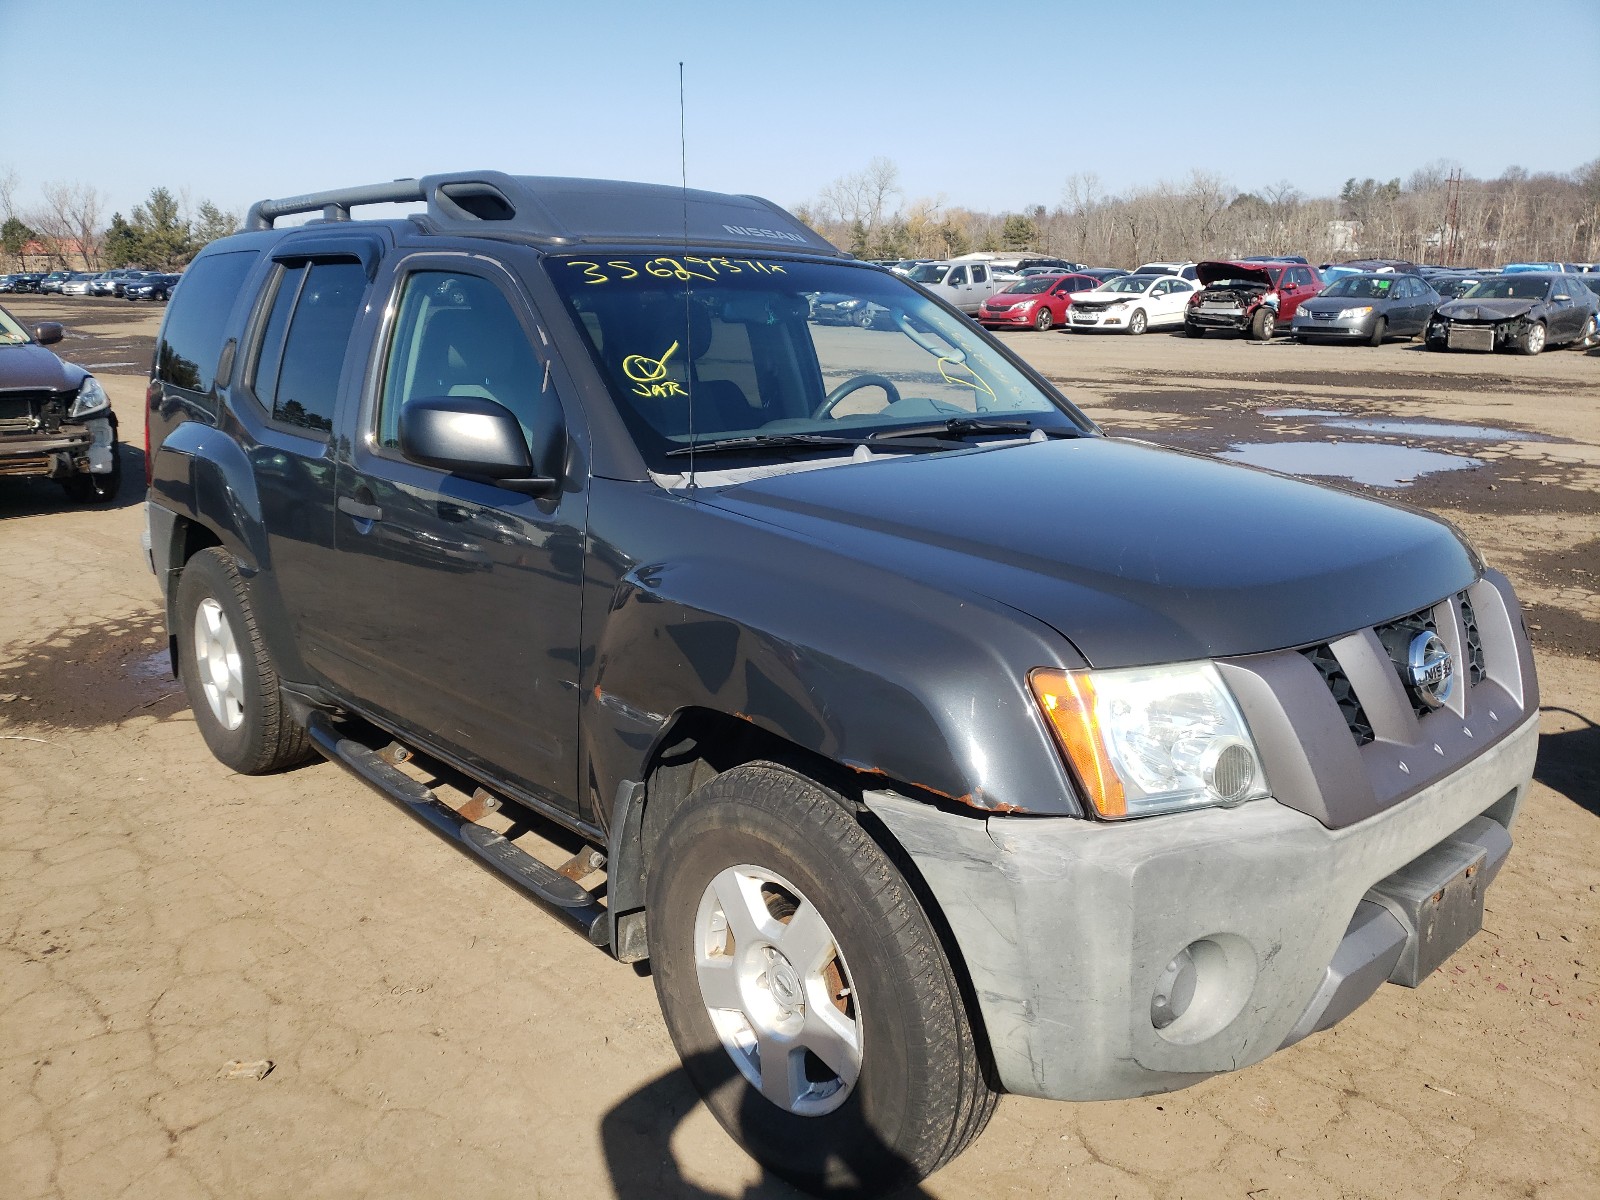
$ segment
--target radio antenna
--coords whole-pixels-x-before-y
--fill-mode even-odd
[[[688,462],[689,488],[695,488],[695,449],[696,436],[693,399],[694,385],[694,348],[692,336],[691,294],[689,280],[684,278],[685,334],[684,343],[688,350],[685,359],[685,378],[687,389],[689,448]],[[681,59],[678,64],[679,72],[680,130],[680,173],[682,208],[683,252],[687,258],[689,247],[689,231],[686,154],[686,115],[684,77],[684,63]]]

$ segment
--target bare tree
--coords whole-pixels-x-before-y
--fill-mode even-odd
[[[76,257],[86,269],[96,268],[99,263],[99,243],[104,197],[94,185],[77,182],[68,183],[51,181],[42,186],[43,205],[28,222],[40,233],[49,254],[65,265]]]

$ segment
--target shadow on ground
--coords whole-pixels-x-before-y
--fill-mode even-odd
[[[685,1178],[670,1143],[678,1126],[700,1101],[685,1069],[680,1067],[657,1077],[620,1101],[601,1118],[601,1144],[615,1194],[622,1200],[800,1200],[809,1195],[875,1197],[885,1200],[931,1200],[930,1194],[915,1184],[889,1194],[873,1189],[812,1193],[803,1191],[763,1169],[761,1180],[736,1194],[708,1190]],[[821,1170],[829,1157],[820,1143],[795,1145],[794,1158],[802,1170]],[[740,1114],[741,1123],[771,1115],[758,1110],[769,1103],[748,1087],[740,1086],[745,1102]],[[698,1057],[716,1071],[734,1072],[731,1059],[719,1052]],[[865,1148],[864,1155],[892,1157],[892,1152],[878,1142]],[[732,1156],[744,1152],[730,1141],[726,1152]]]
[[[1545,706],[1540,711],[1562,713],[1583,723],[1580,727],[1541,735],[1538,756],[1534,774],[1536,779],[1594,815],[1600,816],[1600,726],[1583,714],[1557,706]]]
[[[171,674],[164,620],[159,612],[149,611],[56,631],[30,644],[12,646],[13,658],[0,664],[0,726],[33,726],[66,731],[85,731],[112,725],[142,712],[165,717],[185,706],[181,688]]]

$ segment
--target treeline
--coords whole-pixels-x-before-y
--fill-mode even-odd
[[[209,242],[238,230],[239,218],[203,198],[193,208],[165,187],[154,187],[143,204],[136,205],[126,217],[117,211],[104,223],[105,197],[97,188],[89,184],[50,182],[40,186],[41,203],[25,210],[16,205],[18,181],[15,171],[0,171],[0,270],[80,269],[95,270],[126,266],[171,270],[184,266]]]
[[[939,258],[975,251],[1033,250],[1091,264],[1132,266],[1150,260],[1224,258],[1295,252],[1317,261],[1362,257],[1394,258],[1451,265],[1492,265],[1517,260],[1600,261],[1600,158],[1566,174],[1532,174],[1515,166],[1492,180],[1476,179],[1439,162],[1415,171],[1405,180],[1349,179],[1338,196],[1308,197],[1286,181],[1252,191],[1240,191],[1216,174],[1195,170],[1181,183],[1164,182],[1119,194],[1107,193],[1093,174],[1070,175],[1055,206],[1035,205],[1016,213],[987,213],[949,205],[941,199],[904,199],[894,162],[878,157],[863,170],[837,179],[794,211],[840,248],[865,258]]]

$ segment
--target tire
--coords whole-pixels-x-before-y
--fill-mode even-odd
[[[1378,347],[1382,345],[1387,332],[1387,319],[1380,317],[1375,322],[1372,330],[1367,339],[1367,345],[1371,347]]]
[[[1516,341],[1515,346],[1517,352],[1522,355],[1533,356],[1541,353],[1545,347],[1547,339],[1547,331],[1543,323],[1535,322],[1529,326]]]
[[[1048,307],[1041,305],[1037,311],[1033,327],[1040,332],[1048,331],[1054,326],[1053,315]]]
[[[1575,341],[1570,344],[1571,348],[1583,351],[1588,349],[1600,342],[1600,319],[1591,314],[1588,318],[1582,330]]]
[[[1193,338],[1203,338],[1207,332],[1205,328],[1185,321],[1184,331],[1187,336]]]
[[[112,471],[102,474],[78,473],[61,482],[71,503],[83,505],[109,503],[115,499],[120,489],[122,476],[120,446],[113,440],[111,448],[112,456]]]
[[[1276,317],[1270,308],[1262,307],[1253,315],[1247,330],[1247,337],[1252,340],[1263,342],[1270,341],[1274,333],[1276,324]]]
[[[985,1127],[998,1099],[984,1081],[972,1032],[951,966],[909,885],[839,797],[802,775],[772,763],[758,762],[728,770],[690,796],[668,823],[652,855],[646,901],[653,978],[668,1029],[691,1081],[726,1131],[768,1170],[812,1192],[877,1196],[926,1176],[957,1156]],[[759,1043],[785,1034],[790,1040],[782,1079],[761,1071]],[[701,979],[724,988],[729,1007],[710,1008]],[[786,955],[808,944],[810,965],[797,970]],[[831,1064],[814,1054],[812,1045],[828,1046]],[[805,929],[810,937],[784,940],[789,929]]]
[[[1144,310],[1138,309],[1131,315],[1127,329],[1128,334],[1134,336],[1142,335],[1148,327],[1148,319]]]
[[[244,584],[231,558],[222,548],[210,547],[194,555],[183,565],[178,584],[175,633],[179,654],[180,673],[197,726],[216,759],[241,774],[262,774],[292,766],[311,757],[308,732],[289,715],[279,688],[279,679],[252,613]]]

